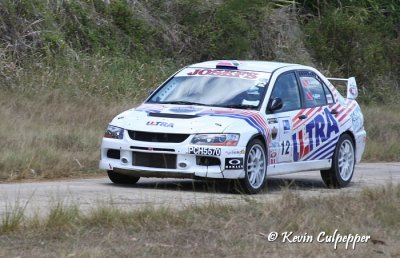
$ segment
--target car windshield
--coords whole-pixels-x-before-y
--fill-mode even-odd
[[[188,68],[180,72],[161,87],[158,91],[154,93],[148,101],[148,103],[176,104],[187,105],[200,105],[224,107],[237,108],[254,109],[258,108],[261,103],[268,83],[269,73],[231,70],[211,69],[202,69]]]

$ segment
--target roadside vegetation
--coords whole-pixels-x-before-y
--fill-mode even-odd
[[[373,189],[367,189],[351,195],[344,193],[321,197],[299,197],[295,190],[282,189],[282,195],[277,201],[259,202],[249,199],[247,203],[234,206],[214,203],[177,210],[173,208],[155,208],[149,207],[134,211],[121,210],[112,206],[104,205],[84,213],[77,206],[58,203],[43,217],[37,216],[23,217],[23,207],[11,209],[7,216],[3,216],[0,222],[0,257],[23,257],[27,254],[32,257],[108,257],[112,256],[125,257],[208,257],[212,256],[225,257],[259,257],[263,256],[274,257],[368,257],[375,256],[395,257],[400,255],[399,219],[400,213],[400,187],[395,185],[388,185]],[[356,244],[354,251],[351,247],[346,250],[344,243],[339,243],[335,251],[333,243],[320,244],[315,239],[321,231],[331,235],[337,230],[342,235],[352,234],[369,235],[371,239],[366,243]],[[282,243],[282,235],[276,242],[268,242],[267,235],[274,231],[281,233],[291,231],[295,235],[314,236],[314,243]]]
[[[365,113],[366,125],[369,138],[364,161],[399,161],[400,147],[394,143],[400,137],[398,100],[400,96],[400,39],[399,34],[400,4],[397,0],[327,1],[247,1],[235,0],[213,1],[187,0],[155,1],[96,0],[84,1],[5,0],[0,2],[0,154],[0,181],[34,178],[51,178],[97,174],[98,151],[103,129],[114,115],[141,102],[147,94],[178,68],[190,63],[213,59],[250,59],[271,60],[300,63],[315,66],[329,75],[340,77],[356,76],[359,84],[361,105]]]

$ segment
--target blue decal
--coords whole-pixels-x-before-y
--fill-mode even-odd
[[[318,114],[310,121],[305,125],[305,129],[293,134],[292,137],[294,149],[293,157],[294,161],[304,160],[321,159],[330,158],[332,155],[337,141],[339,137],[339,128],[336,120],[331,114],[328,108],[324,109],[325,116]],[[303,144],[306,142],[302,139],[308,136],[308,145]],[[308,154],[309,156],[305,158]]]
[[[288,131],[292,128],[290,128],[290,124],[289,120],[283,120],[283,125],[284,131]]]

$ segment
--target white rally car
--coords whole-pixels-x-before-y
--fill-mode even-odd
[[[249,193],[257,193],[265,186],[266,176],[309,170],[320,170],[323,181],[330,187],[344,187],[352,180],[355,163],[360,161],[366,144],[366,134],[362,112],[355,99],[358,93],[354,77],[347,79],[327,78],[314,68],[295,64],[255,61],[210,61],[187,66],[172,76],[153,92],[143,104],[120,114],[113,119],[106,129],[101,147],[100,169],[106,170],[112,182],[122,184],[136,183],[140,177],[214,178],[229,179],[238,179],[243,191]],[[347,95],[345,99],[332,84],[330,80],[344,81],[347,85]]]

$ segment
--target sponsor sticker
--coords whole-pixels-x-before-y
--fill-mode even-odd
[[[278,129],[275,127],[273,127],[271,131],[271,136],[272,140],[275,140],[277,137],[278,133]]]
[[[290,124],[289,120],[283,120],[283,127],[285,132],[288,131],[290,131],[291,127],[290,129]]]
[[[243,169],[244,165],[244,163],[243,158],[226,158],[225,161],[225,168],[226,170],[230,170]]]
[[[244,155],[245,153],[245,149],[241,149],[243,150],[230,150],[225,152],[226,155]]]
[[[319,100],[317,99],[321,99],[321,95],[319,94],[313,94],[313,98]]]
[[[231,70],[210,69],[196,69],[193,71],[187,72],[188,77],[189,76],[212,76],[229,77],[233,77],[253,80],[258,78],[258,73],[254,72],[243,71]]]
[[[200,155],[213,156],[220,156],[221,154],[221,148],[202,147],[199,146],[192,146],[188,147],[188,154]]]
[[[271,124],[278,123],[278,122],[277,118],[269,118],[268,120],[268,124]]]
[[[273,151],[272,153],[271,151],[270,158],[270,163],[272,164],[276,164],[277,162],[276,157],[277,159],[277,152]]]
[[[148,121],[146,124],[146,125],[151,126],[155,126],[170,127],[174,127],[174,124],[172,123],[162,122],[152,121]]]

